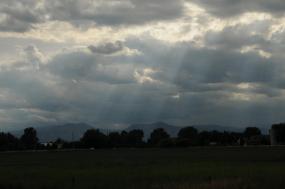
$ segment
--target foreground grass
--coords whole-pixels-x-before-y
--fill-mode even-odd
[[[64,188],[95,188],[154,189],[207,189],[211,188],[216,189],[221,189],[225,188],[236,189],[264,188],[277,189],[285,187],[285,147],[250,147],[246,148],[208,147],[206,148],[166,149],[125,149],[105,150],[83,151],[47,152],[28,152],[0,153],[0,188],[20,189],[49,188],[59,189]]]

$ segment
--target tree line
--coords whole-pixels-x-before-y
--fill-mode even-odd
[[[31,127],[25,129],[23,135],[18,138],[9,133],[0,133],[0,151],[15,150],[36,150],[59,149],[69,149],[73,148],[84,149],[111,148],[128,148],[133,147],[137,148],[156,147],[166,148],[177,147],[202,146],[216,145],[221,146],[256,145],[269,145],[270,143],[268,135],[263,135],[258,127],[248,127],[242,132],[233,132],[205,131],[199,132],[195,127],[187,127],[181,128],[176,137],[172,137],[162,128],[154,129],[147,140],[144,140],[144,134],[143,130],[135,129],[136,130],[117,132],[112,132],[105,134],[98,129],[91,129],[87,130],[79,141],[75,141],[69,142],[59,139],[44,144],[39,142],[37,135],[37,131]]]

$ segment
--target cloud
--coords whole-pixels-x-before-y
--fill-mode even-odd
[[[284,1],[280,0],[274,0],[270,1],[264,0],[253,0],[249,1],[245,0],[193,0],[195,1],[191,1],[206,9],[206,11],[213,15],[220,17],[230,17],[238,15],[249,12],[263,12],[271,14],[276,16],[280,16],[284,15],[285,5]]]
[[[174,2],[170,0],[147,0],[143,1],[137,0],[130,0],[92,1],[85,0],[81,1],[75,0],[70,1],[68,0],[52,0],[47,2],[46,2],[45,6],[47,14],[51,20],[60,20],[67,21],[72,23],[81,25],[87,22],[93,22],[99,25],[109,25],[113,26],[118,25],[137,25],[142,24],[153,21],[166,20],[173,19],[178,17],[182,15],[183,11],[183,1],[179,0]],[[163,2],[163,6],[161,6]]]
[[[102,46],[92,48],[92,52],[87,51],[91,48],[90,46],[85,49],[78,50],[62,53],[60,53],[51,59],[46,66],[46,68],[49,72],[58,76],[65,79],[75,80],[82,81],[82,80],[91,81],[103,82],[113,84],[122,84],[131,83],[135,82],[134,71],[136,67],[129,62],[122,62],[121,58],[122,59],[128,59],[129,55],[125,55],[104,56],[107,54],[118,52],[120,48],[122,48],[120,43],[109,43]]]
[[[10,1],[4,0],[0,2],[0,31],[13,32],[24,32],[34,28],[34,24],[41,22],[42,18],[42,15],[40,14],[38,6],[39,2],[32,0],[17,1],[13,0]]]
[[[118,0],[104,1],[98,0],[94,1],[84,0],[52,0],[48,1],[26,0],[22,1],[10,0],[12,1],[4,0],[0,2],[0,31],[11,32],[25,32],[37,27],[39,24],[54,21],[61,21],[70,23],[81,28],[89,28],[95,25],[108,26],[139,25],[155,21],[166,20],[171,20],[179,17],[183,15],[183,1],[181,0],[176,1],[166,0],[148,0],[144,1],[134,0]],[[164,6],[160,6],[163,2]]]
[[[28,64],[32,64],[32,66],[36,69],[40,69],[40,66],[45,63],[46,59],[44,55],[41,53],[37,47],[33,45],[28,45],[30,46],[25,47],[22,52],[23,56],[25,60]]]
[[[284,59],[284,28],[280,12],[274,12],[275,8],[271,2],[260,1],[260,5],[252,1],[213,1],[193,1],[202,7],[189,5],[186,11],[183,1],[144,1],[136,0],[86,1],[64,0],[38,1],[28,0],[20,1],[1,1],[4,17],[24,24],[22,29],[2,29],[2,31],[16,31],[25,33],[2,34],[5,38],[0,56],[6,56],[0,63],[0,123],[7,125],[12,124],[20,126],[29,124],[36,125],[72,122],[85,122],[99,126],[122,124],[126,125],[137,122],[165,121],[177,124],[205,124],[210,123],[240,126],[252,124],[269,124],[274,121],[282,121],[284,109],[285,70]],[[252,11],[269,13],[274,15],[254,13]],[[16,49],[20,49],[20,56],[16,55]],[[58,42],[51,41],[55,35]],[[20,23],[10,26],[21,27]],[[28,10],[27,5],[33,5]],[[5,22],[0,19],[0,25]]]
[[[1,123],[20,125],[14,121],[28,115],[29,119],[22,119],[27,124],[49,124],[69,122],[86,122],[96,125],[109,125],[121,123],[126,124],[137,122],[148,122],[162,120],[179,124],[211,123],[236,125],[240,121],[247,123],[267,123],[273,120],[280,120],[282,116],[276,113],[284,109],[279,105],[284,102],[283,91],[277,84],[284,80],[280,74],[285,67],[279,64],[278,60],[272,58],[266,59],[255,53],[243,53],[223,48],[213,49],[205,47],[201,48],[189,43],[177,43],[165,49],[164,42],[151,39],[147,40],[128,39],[125,44],[126,48],[136,48],[143,53],[135,56],[114,55],[110,56],[90,52],[88,47],[59,52],[48,60],[38,69],[17,69],[17,67],[0,71],[0,88],[5,90],[0,91],[0,102],[8,102],[2,106],[2,113],[5,118]],[[36,52],[42,52],[35,46],[28,46],[25,51],[33,57],[25,61],[33,62]],[[267,115],[266,107],[277,114]],[[253,117],[246,116],[249,112]]]
[[[270,30],[270,21],[269,23],[265,21],[259,21],[249,24],[239,24],[232,26],[224,27],[222,31],[209,31],[205,34],[204,41],[204,42],[206,46],[215,48],[224,49],[241,50],[241,48],[251,46],[258,46],[261,48],[270,45],[270,43],[266,38],[264,34]]]
[[[88,46],[88,48],[91,52],[95,53],[104,54],[112,54],[120,51],[123,50],[124,46],[123,48],[123,43],[121,41],[117,41],[114,43],[109,43],[111,42],[97,46],[92,45]]]

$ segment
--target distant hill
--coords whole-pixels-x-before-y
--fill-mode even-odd
[[[82,137],[86,130],[90,129],[94,128],[93,127],[87,124],[83,123],[73,123],[71,124],[57,125],[51,126],[47,126],[36,128],[38,136],[38,137],[42,143],[43,142],[53,141],[59,138],[64,139],[62,140],[70,141],[74,140],[74,141],[78,140]],[[19,137],[20,136],[23,134],[23,130],[19,131],[13,132],[12,133]]]

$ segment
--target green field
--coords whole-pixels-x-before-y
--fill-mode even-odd
[[[234,189],[239,188],[243,189],[258,188],[285,188],[285,147],[249,147],[245,148],[239,147],[207,147],[203,148],[167,149],[125,149],[82,151],[18,152],[0,153],[0,188],[30,188],[59,188],[80,188],[149,189],[188,189],[190,188],[201,189],[216,188],[214,189],[227,188]]]

